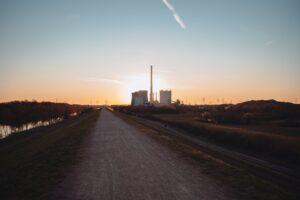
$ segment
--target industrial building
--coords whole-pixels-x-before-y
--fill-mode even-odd
[[[172,97],[171,90],[160,90],[160,105],[166,106],[171,105],[172,101]]]
[[[172,103],[172,95],[171,90],[160,90],[160,100],[158,103],[157,98],[157,91],[155,94],[153,91],[153,68],[154,67],[150,66],[150,89],[149,102],[148,99],[148,92],[147,90],[143,90],[137,91],[132,93],[132,97],[131,104],[133,106],[142,106],[146,105],[163,106],[170,106]],[[153,97],[155,96],[156,98]]]
[[[142,90],[134,92],[133,91],[132,96],[131,105],[134,106],[140,106],[145,105],[148,101],[148,91],[146,90]]]

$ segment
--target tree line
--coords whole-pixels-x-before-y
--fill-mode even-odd
[[[0,125],[8,125],[14,127],[19,127],[25,124],[31,123],[35,123],[41,121],[47,121],[52,119],[63,118],[67,118],[71,115],[75,113],[79,114],[80,113],[85,111],[89,106],[77,105],[72,105],[65,103],[40,102],[32,101],[12,101],[14,102],[0,103]]]

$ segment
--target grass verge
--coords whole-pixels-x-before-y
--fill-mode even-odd
[[[300,151],[299,144],[300,140],[299,137],[293,137],[275,134],[271,134],[257,131],[253,131],[244,129],[237,127],[231,127],[220,125],[204,123],[196,121],[192,117],[176,115],[150,115],[146,116],[142,116],[148,119],[161,122],[169,125],[183,130],[186,132],[194,135],[203,137],[210,141],[223,146],[236,149],[260,156],[261,157],[267,158],[276,162],[288,165],[296,166],[300,166]]]
[[[91,131],[99,115],[99,111],[94,111],[64,121],[60,123],[46,127],[41,127],[28,131],[10,136],[0,141],[0,193],[2,199],[49,199],[51,190],[60,182],[71,165],[76,163],[76,153],[85,138]]]

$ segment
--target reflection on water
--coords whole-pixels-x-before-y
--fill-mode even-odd
[[[15,133],[28,130],[34,128],[42,126],[47,126],[53,124],[54,124],[63,120],[63,118],[55,118],[57,119],[53,119],[46,121],[37,121],[39,122],[25,124],[20,127],[15,127],[4,125],[0,125],[0,138],[4,138],[13,133]],[[77,114],[73,115],[71,116],[77,116],[75,115]]]
[[[39,127],[42,126],[47,126],[53,124],[54,124],[63,120],[62,116],[57,118],[46,121],[43,121],[33,122],[26,124],[24,124],[20,127],[14,127],[6,125],[0,125],[0,139],[4,138],[10,135],[10,134],[24,131],[29,130],[33,128]],[[78,115],[78,113],[74,112],[69,115],[70,117],[74,117]]]

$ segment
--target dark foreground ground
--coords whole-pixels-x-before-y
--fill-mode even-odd
[[[57,124],[46,127],[41,127],[21,133],[14,134],[0,141],[0,199],[49,199],[49,191],[63,179],[64,175],[71,165],[76,163],[76,157],[77,151],[84,139],[91,131],[99,115],[99,111],[95,111],[80,115]]]
[[[80,156],[82,160],[80,164],[74,167],[72,171],[68,174],[67,179],[58,187],[53,199],[123,199],[134,200],[151,199],[155,200],[164,199],[168,200],[201,199],[205,200],[214,199],[235,199],[233,195],[228,191],[226,186],[219,184],[203,173],[201,169],[196,165],[168,148],[158,143],[131,125],[122,120],[109,111],[103,110],[93,132],[89,137],[80,152]]]
[[[228,150],[213,144],[203,138],[197,138],[184,131],[176,129],[177,128],[167,126],[158,122],[146,120],[146,119],[125,114],[117,112],[113,112],[127,122],[133,125],[147,135],[165,146],[167,146],[174,151],[181,155],[186,159],[193,160],[199,168],[201,168],[202,172],[216,181],[227,186],[231,191],[231,193],[236,195],[240,199],[299,199],[299,185],[296,173],[288,175],[284,173],[286,168],[275,165],[265,160],[261,160],[233,150]]]
[[[238,168],[213,157],[175,137],[147,127],[135,122],[131,117],[117,112],[113,112],[103,109],[98,117],[99,112],[88,113],[52,126],[34,130],[25,134],[16,135],[0,141],[0,185],[1,199],[156,199],[265,199],[298,199],[295,195],[271,183],[253,175],[246,170]]]

